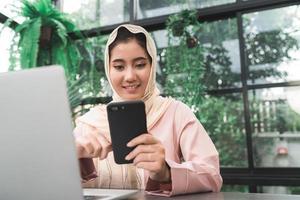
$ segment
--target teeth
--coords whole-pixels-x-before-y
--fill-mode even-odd
[[[137,86],[138,85],[134,85],[130,86],[124,86],[127,88],[136,88]]]

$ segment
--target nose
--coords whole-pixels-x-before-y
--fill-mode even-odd
[[[136,73],[132,67],[127,67],[125,71],[124,80],[128,82],[130,82],[135,81],[136,77]]]

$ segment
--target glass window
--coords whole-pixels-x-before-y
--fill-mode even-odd
[[[19,16],[20,14],[18,12],[21,5],[21,1],[19,0],[8,0],[4,1],[0,1],[0,13],[1,13],[10,18],[18,22],[18,23],[22,23],[25,20],[24,17]]]
[[[244,185],[226,185],[224,183],[221,189],[221,192],[241,192],[248,193],[249,191],[249,187]]]
[[[247,57],[246,61],[249,68],[248,84],[273,83],[278,82],[300,80],[300,17],[299,6],[291,6],[289,7],[247,14],[243,16],[244,22],[244,34],[246,45],[246,53]]]
[[[129,0],[122,0],[124,1],[116,0],[80,0],[75,3],[71,0],[64,0],[62,4],[62,10],[65,12],[70,14],[80,29],[88,29],[92,28],[120,23],[127,21],[129,21]]]
[[[212,96],[208,95],[204,97],[199,86],[199,81],[203,80],[203,74],[207,73],[209,67],[213,67],[216,71],[210,70],[210,79],[214,76],[223,77],[223,80],[231,80],[227,83],[234,85],[232,79],[226,79],[224,76],[231,77],[232,64],[231,59],[235,59],[233,53],[227,52],[238,52],[231,49],[235,46],[238,50],[238,43],[236,31],[235,20],[218,21],[213,24],[204,24],[199,32],[191,30],[191,34],[205,42],[199,42],[205,45],[198,45],[192,48],[187,48],[186,39],[181,37],[174,37],[169,35],[166,30],[162,30],[151,32],[158,47],[158,59],[159,67],[157,71],[157,79],[160,84],[161,91],[166,95],[170,95],[182,101],[191,107],[197,117],[205,127],[216,146],[220,154],[221,165],[225,167],[245,167],[248,165],[247,160],[246,141],[244,125],[242,94],[238,93]],[[211,59],[219,59],[214,63],[210,63],[208,68],[202,69],[204,57],[208,57],[210,55],[216,56]],[[237,58],[236,69],[239,83],[240,81],[240,64]],[[217,34],[212,34],[225,29],[223,34],[217,39]],[[207,83],[201,82],[200,85],[210,86]],[[224,64],[227,68],[222,71]],[[218,24],[222,27],[217,29]],[[216,63],[221,67],[216,67]],[[211,71],[215,73],[213,76]]]
[[[226,88],[241,87],[241,79],[239,43],[237,32],[236,19],[229,19],[227,20],[222,20],[210,23],[202,24],[200,29],[191,27],[191,35],[197,38],[202,46],[203,50],[201,60],[203,60],[205,69],[204,72],[204,76],[202,79],[202,83],[206,89],[221,89]],[[166,52],[165,50],[168,46],[168,42],[175,46],[179,45],[180,41],[180,37],[173,37],[168,41],[168,35],[166,30],[160,30],[152,33],[153,36],[158,49],[159,66],[158,73],[158,81],[164,86],[164,77],[160,77],[161,71],[160,66],[164,71],[164,66],[166,62]],[[184,58],[184,54],[180,54],[178,59],[183,60]]]
[[[6,27],[5,29],[3,26],[4,25],[0,23],[0,60],[0,72],[4,72],[8,71],[10,63],[9,57],[10,53],[10,49],[14,33],[11,29]]]
[[[299,167],[300,165],[299,159],[300,154],[299,150],[300,146],[300,106],[299,102],[300,96],[300,86],[295,87],[289,87],[269,88],[253,90],[249,91],[249,98],[251,117],[254,157],[255,165],[258,167]]]
[[[204,83],[207,89],[216,89],[237,87],[241,87],[240,72],[241,74],[240,65],[240,60],[239,43],[237,31],[237,26],[236,19],[227,19],[203,24],[201,29],[195,33],[200,42],[204,46],[205,54],[204,58],[205,68]]]
[[[299,195],[300,193],[300,187],[292,187],[276,186],[261,186],[260,185],[259,190],[264,193],[281,194],[288,194]]]
[[[211,96],[207,95],[201,105],[199,109],[198,118],[205,128],[216,146],[219,152],[220,158],[220,165],[223,167],[244,167],[248,166],[246,138],[244,126],[245,126],[243,114],[243,108],[242,95],[239,93],[234,93],[232,94],[227,94],[223,95]]]
[[[158,16],[175,13],[185,9],[189,9],[202,8],[215,6],[224,4],[233,3],[237,1],[235,0],[151,0],[153,1],[138,0],[137,12],[137,16],[139,20],[140,19]]]

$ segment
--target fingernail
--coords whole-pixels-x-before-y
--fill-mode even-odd
[[[130,143],[129,141],[127,144],[127,147],[131,147],[132,145],[131,141]]]
[[[128,154],[125,158],[125,160],[130,160],[130,156]]]

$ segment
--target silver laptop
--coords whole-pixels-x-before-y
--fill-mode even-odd
[[[79,169],[74,140],[72,133],[73,128],[71,118],[67,94],[66,84],[63,69],[58,66],[52,66],[14,72],[0,73],[0,198],[7,200],[32,200],[36,199],[41,200],[84,200],[81,184]],[[117,190],[91,189],[86,191],[86,199],[119,199],[134,194],[138,190]]]

